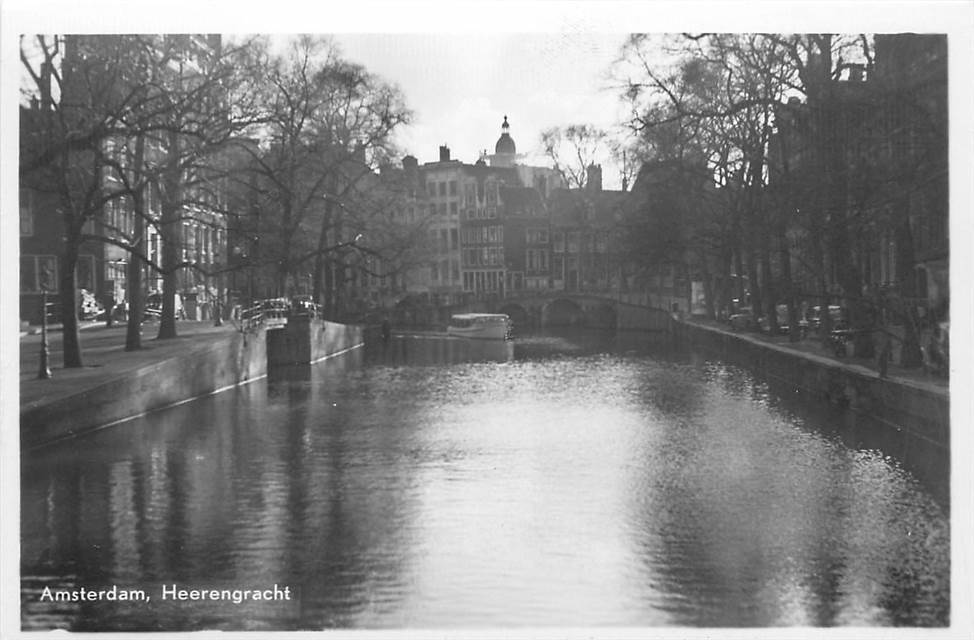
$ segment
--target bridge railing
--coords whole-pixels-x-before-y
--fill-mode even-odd
[[[315,319],[324,319],[323,309],[321,305],[307,301],[292,303],[282,299],[261,300],[247,307],[238,307],[234,314],[234,320],[240,331],[250,331],[265,326],[283,326],[292,318],[301,317]]]
[[[263,326],[264,322],[263,310],[260,304],[255,304],[251,306],[238,308],[238,316],[235,320],[238,330],[242,332],[253,331]]]

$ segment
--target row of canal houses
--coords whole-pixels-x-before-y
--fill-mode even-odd
[[[618,268],[613,263],[612,231],[623,214],[627,192],[602,189],[602,167],[589,165],[585,188],[569,189],[560,173],[551,168],[520,164],[506,115],[493,154],[484,153],[472,164],[451,158],[450,148],[441,145],[437,161],[420,164],[413,155],[402,160],[402,177],[411,187],[409,199],[397,214],[404,220],[425,215],[429,237],[429,263],[411,271],[401,280],[405,291],[436,305],[451,306],[485,298],[540,294],[550,291],[583,291],[602,292],[619,288]]]

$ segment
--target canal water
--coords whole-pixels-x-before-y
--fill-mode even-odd
[[[864,419],[812,407],[737,367],[677,348],[652,335],[573,334],[525,336],[512,345],[407,335],[320,364],[295,370],[24,456],[22,468],[22,624],[25,629],[130,630],[641,626],[943,626],[949,624],[950,541],[945,462],[889,438]],[[163,590],[269,591],[277,585],[291,600],[172,600]],[[144,591],[149,600],[52,601],[43,593],[76,593],[81,589]]]

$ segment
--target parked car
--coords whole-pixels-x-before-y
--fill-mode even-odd
[[[750,307],[741,307],[729,317],[729,322],[732,328],[740,330],[758,330],[760,327],[757,318]]]
[[[312,296],[308,295],[298,295],[291,299],[291,304],[290,308],[292,315],[315,315],[317,305],[315,304]]]
[[[157,320],[161,318],[162,310],[162,295],[157,293],[147,295],[143,315],[143,321],[150,320]]]
[[[790,325],[787,304],[780,304],[776,306],[776,316],[778,327],[778,333],[784,335],[790,333]],[[807,333],[809,329],[809,322],[803,318],[799,318],[798,322],[800,335],[804,337]],[[760,328],[766,333],[770,333],[770,317],[764,316],[759,319]]]
[[[833,330],[838,329],[848,329],[847,313],[846,309],[837,305],[830,305],[828,308]],[[822,314],[822,310],[820,306],[813,306],[809,311],[807,320],[810,330],[819,331],[821,327]]]
[[[150,293],[146,299],[145,306],[143,312],[143,321],[150,320],[160,320],[162,313],[162,294],[158,293]],[[182,301],[180,294],[175,294],[174,301],[176,318],[184,318]]]

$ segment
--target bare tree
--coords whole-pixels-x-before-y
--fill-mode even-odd
[[[20,175],[22,183],[54,196],[57,200],[63,241],[60,254],[58,278],[64,336],[64,363],[66,367],[83,367],[76,301],[78,256],[83,244],[90,239],[113,241],[111,236],[97,235],[94,230],[106,206],[129,194],[134,185],[106,185],[104,178],[116,162],[107,149],[113,141],[127,134],[139,121],[136,114],[144,104],[144,95],[132,87],[131,80],[137,69],[138,48],[130,41],[115,37],[94,38],[85,54],[79,51],[77,38],[38,35],[21,37],[20,56],[26,81],[21,90],[32,106],[22,110]]]
[[[312,290],[316,298],[330,308],[334,302],[334,265],[327,255],[353,241],[359,233],[352,233],[345,213],[354,207],[354,198],[360,186],[375,178],[375,168],[390,156],[392,132],[410,118],[400,91],[357,65],[344,60],[335,46],[327,39],[305,36],[292,41],[286,55],[276,56],[265,53],[262,60],[261,85],[256,87],[266,111],[262,124],[251,132],[260,144],[245,147],[252,158],[253,184],[262,215],[262,251],[265,261],[275,265],[278,291],[284,294],[311,261]]]
[[[581,189],[586,186],[589,167],[596,164],[601,157],[604,148],[608,147],[608,136],[607,132],[591,124],[573,124],[563,127],[554,127],[544,130],[541,135],[541,141],[545,154],[551,159],[554,169],[558,171],[568,186]]]

